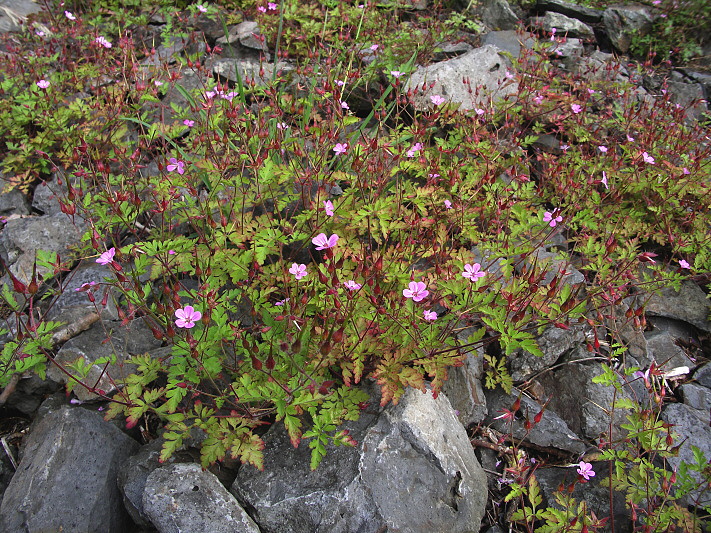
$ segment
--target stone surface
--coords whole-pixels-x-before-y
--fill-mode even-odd
[[[694,409],[706,412],[711,413],[711,389],[695,383],[684,383],[680,388],[684,403],[685,404]]]
[[[30,217],[9,220],[0,234],[0,254],[9,266],[12,273],[25,284],[31,280],[37,250],[58,253],[65,261],[71,255],[70,251],[74,245],[79,242],[85,225],[79,217],[75,217],[74,221],[62,212],[49,216]],[[37,273],[40,277],[49,274],[50,270],[38,265]]]
[[[620,52],[625,53],[629,51],[630,46],[633,35],[645,36],[650,30],[653,22],[653,18],[649,8],[641,5],[629,5],[627,6],[615,6],[607,8],[603,13],[603,23],[608,36],[613,46]]]
[[[711,363],[707,363],[696,371],[693,377],[698,383],[707,388],[711,389]]]
[[[506,0],[485,0],[480,16],[483,23],[489,28],[493,30],[515,30],[519,25],[520,17],[514,13],[509,4]]]
[[[502,51],[510,53],[515,58],[519,58],[521,54],[521,49],[522,45],[528,49],[532,48],[536,40],[531,34],[527,34],[522,40],[520,33],[514,30],[505,30],[501,31],[493,31],[486,34],[482,37],[482,46],[491,45],[496,47]]]
[[[97,414],[81,408],[64,407],[45,416],[32,428],[26,443],[20,465],[6,492],[0,508],[0,531],[11,532],[29,531],[36,532],[53,531],[111,533],[126,533],[131,522],[121,503],[121,497],[116,484],[116,474],[119,466],[139,445]]]
[[[643,333],[647,342],[647,352],[656,362],[657,366],[661,367],[664,371],[668,371],[674,368],[682,366],[688,366],[693,367],[693,363],[689,358],[682,348],[675,344],[675,337],[668,332],[660,331],[655,332],[649,332]]]
[[[33,415],[46,397],[51,395],[59,390],[60,386],[59,384],[49,379],[42,380],[39,376],[31,374],[24,376],[19,382],[15,390],[8,399],[6,406],[26,415]]]
[[[442,390],[449,400],[463,426],[468,427],[482,421],[487,415],[486,399],[482,385],[484,354],[483,348],[479,347],[475,350],[469,349],[463,366],[448,369],[448,378],[444,385]],[[476,330],[472,328],[468,328],[461,331],[458,336],[461,342],[466,342],[466,337]]]
[[[518,87],[516,83],[507,79],[506,74],[509,67],[508,60],[500,54],[496,47],[487,45],[450,60],[419,68],[412,74],[405,87],[406,91],[413,91],[412,102],[417,109],[427,109],[431,107],[430,96],[439,95],[451,102],[461,104],[459,109],[465,111],[488,105],[490,99],[498,100],[516,92]],[[463,84],[463,77],[469,81],[470,85]]]
[[[550,34],[555,27],[556,35],[585,39],[594,39],[594,32],[592,28],[579,20],[567,16],[559,13],[547,12],[543,17],[531,17],[530,24],[535,27],[540,27]]]
[[[664,421],[674,425],[673,430],[679,434],[681,444],[678,456],[668,458],[667,460],[672,468],[677,469],[682,462],[695,463],[691,447],[696,446],[705,454],[706,459],[711,459],[711,426],[709,426],[709,412],[697,410],[687,405],[677,403],[667,405],[662,412],[661,417]],[[703,489],[692,491],[686,499],[687,504],[711,505],[711,493]],[[698,474],[692,472],[692,477],[697,480],[702,480]]]
[[[85,262],[75,269],[63,286],[63,291],[53,302],[47,312],[47,319],[70,323],[75,318],[100,309],[102,318],[109,320],[118,320],[118,314],[113,295],[113,291],[110,292],[106,307],[102,308],[101,304],[104,294],[110,288],[101,285],[105,278],[113,279],[112,272],[109,267],[92,262]],[[91,303],[86,290],[80,290],[83,284],[87,284],[93,282],[98,283],[90,289],[96,303]]]
[[[0,217],[7,217],[11,215],[26,215],[30,214],[29,204],[24,194],[16,189],[14,189],[8,192],[0,194]]]
[[[537,10],[541,12],[552,12],[559,13],[584,22],[594,24],[602,20],[603,11],[598,9],[583,6],[573,3],[567,2],[563,0],[538,0],[536,6]]]
[[[515,420],[503,418],[495,419],[502,415],[505,410],[510,410],[520,393],[515,387],[509,395],[500,389],[496,389],[487,393],[488,416],[486,421],[491,427],[504,434],[512,434],[515,438],[524,440],[538,446],[546,448],[554,448],[577,454],[583,453],[586,447],[582,441],[552,409],[546,409],[539,423],[528,432],[524,429],[525,419],[523,415],[527,415],[531,421],[541,409],[541,405],[525,395],[521,395],[521,407]]]
[[[703,290],[695,282],[687,280],[682,283],[681,288],[678,292],[671,288],[662,289],[659,294],[642,294],[643,299],[649,298],[645,310],[646,314],[659,316],[684,321],[695,326],[703,331],[711,333],[711,323],[708,319],[711,309],[711,300],[707,299]]]
[[[143,504],[146,514],[160,533],[200,532],[221,533],[260,533],[259,528],[226,488],[222,486],[214,474],[202,470],[199,465],[190,463],[180,463],[161,467],[154,470],[147,478],[143,498]]]
[[[2,0],[0,3],[0,32],[4,32],[17,31],[21,29],[28,15],[39,12],[42,8],[42,4],[31,0]]]
[[[527,256],[523,263],[517,263],[516,268],[517,272],[521,273],[524,265],[529,271],[534,268],[545,271],[541,284],[546,285],[550,284],[553,278],[557,276],[561,278],[562,283],[570,285],[574,288],[585,285],[585,278],[583,274],[576,269],[566,260],[562,254],[548,251],[542,247],[537,249],[531,254]]]
[[[125,326],[121,326],[119,322],[97,322],[91,328],[65,343],[56,354],[55,361],[65,366],[81,357],[88,363],[92,363],[98,359],[115,355],[118,362],[105,368],[106,364],[94,365],[84,381],[86,385],[102,390],[107,394],[116,390],[115,382],[122,379],[134,370],[134,366],[124,362],[129,355],[142,354],[160,346],[161,342],[153,337],[151,332],[139,318]],[[98,395],[78,384],[73,390],[79,400],[84,401],[96,399]],[[67,377],[52,364],[47,371],[48,377],[60,383],[66,383]],[[105,343],[108,334],[111,340]]]
[[[257,21],[245,21],[229,29],[228,35],[217,39],[217,43],[224,47],[238,43],[244,47],[267,53],[268,49],[265,37],[260,32]],[[268,56],[264,56],[268,60]]]
[[[669,81],[667,84],[671,97],[671,101],[677,105],[685,109],[686,118],[692,120],[697,120],[703,116],[708,110],[707,104],[704,100],[705,96],[704,87],[699,83],[692,83],[676,81]]]
[[[264,473],[250,467],[240,469],[231,490],[243,504],[254,510],[253,516],[264,533],[327,533],[401,531],[429,533],[433,531],[466,532],[478,530],[486,499],[486,479],[464,430],[444,394],[434,400],[432,395],[409,389],[397,406],[388,406],[380,413],[365,410],[358,422],[346,424],[358,444],[357,448],[331,447],[317,471],[308,470],[310,451],[304,442],[296,451],[291,446],[285,432],[277,426],[267,434]]]
[[[253,82],[258,86],[264,86],[271,83],[273,73],[276,68],[277,74],[277,78],[288,78],[294,69],[293,65],[280,61],[275,65],[271,63],[261,64],[258,62],[233,58],[226,58],[216,60],[213,65],[213,71],[214,75],[220,78],[231,82],[236,83],[238,78],[236,72],[238,72],[241,78],[243,83],[248,84]]]

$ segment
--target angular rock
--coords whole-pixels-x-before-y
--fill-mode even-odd
[[[567,16],[559,13],[547,12],[543,17],[531,17],[530,24],[536,27],[540,27],[550,34],[555,27],[557,35],[585,39],[594,39],[594,32],[592,28],[579,20]]]
[[[546,409],[539,423],[534,426],[528,433],[524,427],[525,419],[521,414],[526,414],[531,421],[541,409],[541,405],[527,396],[521,394],[521,406],[515,421],[503,418],[496,419],[506,410],[510,410],[520,393],[517,389],[513,389],[511,394],[507,394],[499,388],[487,392],[487,398],[488,416],[486,421],[491,427],[504,434],[512,434],[514,438],[521,439],[544,448],[554,448],[577,454],[583,453],[587,447],[582,441],[552,409]]]
[[[244,21],[228,30],[228,35],[217,39],[217,43],[223,46],[239,43],[243,47],[261,51],[268,54],[268,49],[265,38],[260,32],[257,21]],[[268,56],[265,56],[268,61]]]
[[[308,470],[310,451],[304,443],[294,451],[285,432],[276,425],[266,436],[265,472],[259,472],[252,468],[241,468],[231,490],[240,501],[250,506],[263,533],[328,533],[403,531],[414,533],[438,531],[465,532],[478,530],[483,513],[486,497],[486,479],[463,428],[457,419],[446,397],[442,394],[435,401],[431,394],[409,389],[397,406],[390,405],[380,413],[363,412],[359,421],[347,425],[358,444],[356,448],[330,447],[326,457],[316,471]]]
[[[46,315],[48,320],[56,320],[69,324],[73,318],[84,316],[86,313],[95,312],[97,307],[101,312],[101,317],[108,320],[118,320],[118,313],[112,291],[107,287],[101,285],[105,278],[112,278],[112,271],[106,266],[90,261],[79,266],[64,285],[62,291],[53,302]],[[82,290],[82,285],[92,283],[97,283],[90,289],[95,299],[95,303],[90,302],[87,291]],[[100,306],[106,289],[110,292],[106,307]]]
[[[693,363],[683,349],[675,343],[675,337],[668,332],[660,331],[644,333],[647,343],[647,352],[656,362],[657,366],[661,367],[665,372],[677,367],[686,366],[693,367]]]
[[[708,110],[707,104],[704,100],[705,95],[703,86],[699,83],[690,83],[678,81],[669,81],[667,84],[671,97],[671,101],[677,105],[685,109],[686,118],[690,120],[699,120]]]
[[[46,397],[51,395],[59,390],[60,386],[59,384],[49,379],[42,380],[40,377],[34,374],[30,374],[21,378],[15,390],[8,399],[6,406],[26,415],[33,415],[37,410]]]
[[[88,375],[84,381],[86,385],[92,386],[103,391],[107,394],[116,390],[114,383],[124,378],[134,370],[134,366],[124,362],[129,355],[142,354],[160,346],[161,342],[154,337],[142,320],[136,319],[127,326],[121,326],[119,322],[97,322],[88,330],[65,343],[56,354],[55,361],[60,364],[69,364],[80,358],[84,359],[85,363],[90,364],[100,358],[116,355],[116,364],[106,366],[106,364],[93,365]],[[86,401],[95,399],[99,396],[81,385],[76,385],[73,390],[79,400]],[[53,365],[48,368],[47,376],[58,383],[67,383],[67,376]],[[111,342],[104,342],[109,334]]]
[[[536,9],[541,12],[546,12],[544,11],[559,13],[580,21],[592,24],[599,23],[602,19],[603,11],[598,9],[583,6],[561,0],[537,0]]]
[[[42,7],[40,3],[29,0],[3,0],[0,6],[0,32],[4,32],[18,31],[22,28],[24,23],[29,15],[41,11]]]
[[[20,190],[14,189],[8,192],[0,194],[0,217],[7,217],[13,215],[29,215],[30,213],[29,204],[24,194]]]
[[[685,404],[694,409],[711,413],[711,391],[709,388],[693,383],[685,383],[680,387],[683,398]]]
[[[36,251],[40,250],[57,253],[65,260],[70,256],[72,247],[80,242],[85,223],[78,216],[73,219],[62,213],[49,216],[31,217],[9,220],[0,234],[0,253],[14,275],[25,283],[29,283],[32,277]],[[44,276],[51,273],[50,269],[38,265],[37,270],[38,276]]]
[[[704,387],[711,389],[711,363],[707,363],[702,367],[697,370],[694,375],[694,380]]]
[[[537,40],[529,33],[522,40],[520,33],[514,30],[505,30],[503,31],[493,31],[486,34],[482,38],[482,46],[490,45],[494,46],[503,51],[509,53],[515,58],[519,58],[521,54],[521,48],[522,44],[526,49],[531,49]]]
[[[520,17],[514,13],[509,4],[506,0],[486,0],[481,11],[481,20],[487,27],[493,30],[515,30],[519,25]]]
[[[213,65],[213,72],[216,77],[236,83],[238,78],[236,72],[237,71],[244,84],[254,83],[258,86],[266,86],[271,82],[275,68],[277,70],[277,78],[288,76],[294,71],[293,65],[282,61],[277,62],[276,65],[272,63],[267,63],[261,64],[254,61],[231,58],[217,59]]]
[[[202,469],[199,465],[191,463],[182,463],[157,468],[148,476],[143,496],[143,506],[152,523],[160,533],[195,532],[226,533],[260,533],[259,528],[225,487],[224,488],[215,475]]]
[[[711,428],[709,424],[709,412],[696,410],[685,404],[668,404],[662,412],[661,417],[664,421],[674,425],[673,430],[679,434],[681,444],[678,456],[668,458],[669,465],[676,470],[682,462],[695,464],[692,446],[699,448],[704,454],[707,460],[711,459]],[[685,499],[687,505],[701,505],[706,506],[711,505],[711,493],[702,485],[701,489],[693,490]],[[703,480],[699,474],[692,472],[691,476],[698,481]]]
[[[652,29],[653,17],[649,8],[641,5],[629,5],[627,6],[615,6],[605,9],[602,20],[608,36],[613,46],[620,52],[625,53],[629,51],[633,35],[645,36]]]
[[[0,508],[0,531],[12,532],[27,531],[53,531],[111,533],[125,533],[131,523],[123,507],[116,483],[116,474],[119,466],[139,445],[97,414],[81,408],[65,407],[45,416],[31,428],[20,465],[6,492]]]
[[[463,366],[448,368],[448,378],[441,391],[446,395],[460,422],[465,427],[477,424],[485,418],[487,413],[486,399],[482,385],[484,351],[480,346],[468,352]],[[475,332],[474,328],[468,328],[461,331],[458,336],[462,342],[466,342],[467,336]]]
[[[422,111],[431,107],[430,96],[439,95],[451,102],[461,104],[459,109],[463,111],[471,110],[481,106],[486,106],[490,98],[497,100],[515,93],[518,87],[517,83],[507,80],[508,60],[500,54],[496,47],[487,45],[450,60],[419,68],[412,74],[406,85],[406,91],[412,91],[412,100],[414,107]],[[463,84],[463,78],[469,80],[470,84]],[[475,90],[470,93],[470,87]]]
[[[562,275],[561,282],[575,288],[584,286],[586,281],[584,275],[576,269],[567,261],[560,254],[548,251],[543,248],[538,248],[521,263],[518,264],[516,269],[520,274],[524,265],[530,270],[534,267],[539,270],[545,270],[545,275],[540,283],[546,285],[550,284],[554,277]]]
[[[433,61],[438,62],[457,57],[474,49],[472,45],[466,42],[444,42],[436,44],[436,50],[433,56]]]
[[[703,290],[693,281],[685,280],[678,292],[671,288],[664,288],[658,293],[641,295],[643,299],[649,298],[644,312],[649,315],[669,318],[684,321],[706,332],[711,333],[711,323],[708,319],[711,309],[711,300],[707,299]]]
[[[536,342],[539,348],[543,353],[543,357],[538,356],[524,350],[517,350],[514,356],[509,358],[510,366],[510,373],[513,380],[517,382],[529,379],[532,375],[553,365],[567,352],[576,346],[584,343],[586,339],[585,330],[579,326],[574,326],[567,330],[550,325],[541,335],[536,338]]]
[[[577,73],[593,80],[600,81],[606,81],[622,83],[629,83],[629,74],[626,68],[620,62],[616,61],[613,55],[597,50],[588,56],[580,58],[580,60],[573,70]]]

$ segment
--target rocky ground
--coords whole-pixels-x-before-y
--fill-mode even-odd
[[[63,392],[64,376],[54,366],[45,379],[26,375],[8,397],[3,397],[0,462],[0,530],[8,532],[70,531],[123,532],[129,531],[194,532],[446,532],[502,531],[507,511],[496,506],[508,481],[500,463],[507,445],[500,437],[511,433],[527,454],[545,465],[536,472],[545,499],[564,481],[574,479],[577,462],[588,458],[599,474],[591,483],[577,485],[576,493],[599,517],[611,514],[608,492],[603,486],[605,463],[594,461],[600,433],[620,432],[626,414],[621,408],[610,421],[613,388],[592,382],[601,369],[584,348],[590,329],[582,326],[567,330],[550,327],[539,337],[543,358],[522,351],[511,358],[511,374],[517,386],[510,394],[482,387],[482,355],[472,351],[465,366],[453,369],[443,394],[436,398],[410,389],[398,405],[378,408],[377,388],[365,384],[374,401],[357,422],[346,424],[358,446],[331,449],[318,470],[309,470],[309,449],[292,447],[283,428],[273,428],[266,436],[265,471],[225,462],[205,471],[196,463],[193,446],[200,442],[199,434],[167,463],[158,462],[161,438],[146,443],[147,428],[126,429],[121,421],[106,422],[101,414],[106,405],[81,387],[70,398]],[[629,331],[626,364],[648,369],[653,362],[665,372],[687,367],[661,415],[683,437],[676,463],[690,460],[692,443],[711,458],[711,365],[707,361],[711,329],[709,300],[700,286],[687,280],[681,290],[651,296],[646,308],[648,331]],[[630,76],[617,55],[628,51],[630,35],[652,20],[647,8],[627,5],[598,11],[557,0],[540,0],[530,21],[568,36],[558,55],[567,68],[590,76],[616,65],[620,76]],[[408,82],[414,88],[425,79],[436,82],[431,93],[447,95],[469,110],[477,105],[460,81],[465,76],[475,85],[494,88],[507,60],[501,50],[516,56],[538,36],[515,33],[521,16],[503,0],[491,0],[481,16],[489,30],[479,38],[448,44],[448,53],[433,65],[418,67]],[[84,293],[74,291],[84,283],[110,274],[108,268],[92,262],[79,265],[69,287],[49,311],[51,319],[78,325],[57,343],[56,361],[70,361],[82,354],[89,362],[118,350],[118,360],[144,352],[160,358],[163,348],[140,320],[120,329],[116,308],[108,304],[102,316],[94,315]],[[0,195],[0,213],[6,220],[0,235],[0,255],[15,273],[26,271],[38,249],[66,253],[85,230],[80,219],[65,215],[53,195],[53,182],[38,186],[31,197],[16,191]],[[670,72],[669,90],[683,107],[711,95],[711,77],[700,69],[681,68]],[[1,31],[14,31],[36,3],[2,2]],[[521,419],[508,420],[499,416],[521,396],[523,412],[538,413],[546,403],[545,415],[530,432]],[[229,28],[235,43],[247,50],[263,46],[251,38],[258,29],[251,21]],[[212,65],[215,75],[257,68],[246,59],[221,58]],[[618,531],[630,530],[631,516],[620,496],[612,503]],[[635,80],[641,94],[651,95],[657,79]],[[640,379],[624,390],[632,399],[646,394]],[[697,120],[707,111],[704,102],[690,106],[688,120]],[[206,41],[215,43],[222,35],[222,28],[206,29]],[[132,369],[119,364],[107,371],[116,379]],[[101,388],[109,390],[110,384],[98,366],[94,372]],[[164,55],[183,53],[178,45],[157,52]],[[102,343],[109,329],[115,332],[112,345]],[[566,282],[580,284],[573,270]],[[178,92],[165,97],[179,99]]]

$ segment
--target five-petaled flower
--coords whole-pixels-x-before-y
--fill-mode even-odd
[[[586,482],[592,477],[596,475],[593,469],[592,464],[582,461],[578,464],[577,473],[583,477]]]
[[[47,81],[43,79],[42,79],[37,82],[36,83],[37,87],[38,87],[41,89],[47,89],[50,85],[51,84]]]
[[[195,326],[195,321],[202,319],[202,312],[196,311],[193,307],[188,305],[181,309],[177,309],[175,312],[175,316],[178,318],[175,321],[176,326],[183,328],[191,328]]]
[[[646,151],[642,153],[642,156],[645,163],[651,164],[655,164],[655,160],[654,157],[650,156]]]
[[[429,310],[425,310],[423,313],[424,319],[427,321],[435,321],[438,317],[437,313],[433,311]]]
[[[338,235],[333,234],[328,238],[325,233],[321,233],[312,239],[312,243],[316,246],[316,250],[323,250],[335,247],[339,239]]]
[[[183,122],[184,125],[190,128],[194,126],[195,125],[195,121],[189,119],[185,119]]]
[[[452,203],[451,201],[447,199],[448,200],[444,200],[444,204],[446,209],[452,209]]]
[[[426,284],[423,282],[415,282],[413,281],[408,284],[409,289],[403,289],[403,296],[407,298],[412,298],[413,301],[418,302],[422,300],[427,297],[429,293],[426,289]]]
[[[555,214],[547,211],[544,214],[543,221],[545,222],[549,222],[550,227],[554,227],[558,224],[556,223],[562,222],[563,218],[559,215],[555,217],[553,215]]]
[[[185,163],[173,157],[169,159],[169,163],[166,168],[169,172],[176,171],[180,174],[184,174],[185,170]]]
[[[76,20],[76,16],[72,13],[70,11],[66,11],[66,9],[64,13],[67,19],[72,21]]]
[[[352,280],[351,280],[344,282],[344,287],[350,291],[354,291],[359,290],[362,286],[362,285]]]
[[[571,111],[572,109],[573,113],[577,114],[581,112],[582,112],[582,106],[578,104],[572,104],[571,107]]]
[[[341,155],[345,153],[347,153],[346,152],[348,148],[348,144],[346,143],[337,143],[333,149],[333,150],[337,155]]]
[[[481,271],[481,266],[478,262],[473,264],[464,264],[464,272],[462,272],[462,276],[468,279],[473,282],[480,278],[485,276],[487,272]]]
[[[334,207],[331,201],[327,200],[323,202],[324,208],[327,216],[333,216],[334,214]]]
[[[293,263],[289,271],[289,272],[295,276],[296,280],[299,280],[307,275],[306,264],[301,264]]]
[[[443,104],[444,104],[445,100],[442,96],[438,95],[434,95],[429,98],[434,105],[439,106]]]
[[[102,265],[106,265],[112,263],[114,259],[115,253],[116,251],[114,247],[113,247],[108,250],[100,255],[96,260],[96,262]]]
[[[390,73],[393,77],[398,78],[403,75],[403,72],[394,70],[395,71],[390,71]]]
[[[680,268],[685,269],[690,269],[690,264],[685,260],[683,259],[679,261],[679,264]]]
[[[99,36],[93,41],[103,47],[108,49],[112,47],[112,43],[102,36]]]
[[[599,147],[600,152],[605,153],[607,153],[608,149],[606,146],[602,145]]]
[[[205,13],[208,11],[207,7],[204,6],[200,4],[199,4],[196,6],[198,10],[199,11],[203,13]]]
[[[347,110],[349,110],[349,105],[344,101],[340,101],[340,105],[342,109]]]
[[[419,142],[417,142],[407,151],[406,156],[410,158],[414,157],[417,152],[423,149],[423,144]]]

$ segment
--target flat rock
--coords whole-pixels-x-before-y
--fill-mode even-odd
[[[498,100],[515,93],[518,88],[517,83],[507,79],[508,60],[500,54],[498,49],[490,44],[450,60],[419,68],[412,74],[406,85],[406,91],[412,91],[412,103],[419,111],[432,107],[430,96],[439,95],[451,102],[460,104],[459,110],[465,111],[488,105],[490,99]],[[464,84],[462,79],[467,79],[471,84]]]
[[[520,33],[514,30],[504,30],[500,31],[492,31],[485,34],[482,38],[482,46],[491,45],[496,47],[502,51],[510,53],[515,58],[519,58],[521,54],[521,50],[522,46],[528,49],[533,48],[536,40],[531,34],[527,34],[522,40]]]
[[[594,39],[594,31],[590,26],[578,20],[559,13],[547,12],[543,17],[531,17],[530,24],[537,27],[540,27],[547,32],[551,33],[554,28],[556,31],[556,35],[585,39]]]
[[[0,32],[4,32],[17,31],[21,29],[24,22],[30,14],[39,12],[42,8],[41,4],[32,0],[2,0],[0,3]]]
[[[116,475],[119,465],[137,449],[137,443],[99,415],[81,408],[64,407],[45,416],[31,428],[19,467],[6,492],[0,508],[0,531],[11,533],[29,531],[36,532],[63,531],[75,533],[126,533],[131,522],[123,507],[116,482]]]
[[[234,58],[223,58],[215,61],[213,65],[213,74],[217,77],[237,84],[238,75],[246,85],[252,83],[258,86],[265,86],[271,83],[274,71],[277,70],[277,78],[287,76],[294,71],[293,65],[279,60],[276,64],[270,63],[259,64],[259,62]]]
[[[559,13],[584,22],[594,24],[602,20],[603,11],[598,9],[583,6],[561,0],[538,0],[536,7],[539,12],[546,12],[544,11]]]
[[[157,468],[147,478],[143,495],[143,506],[148,517],[160,533],[200,532],[221,533],[260,533],[258,527],[228,490],[222,485],[214,474],[203,470],[199,465],[191,463],[180,463]]]
[[[397,406],[390,405],[379,413],[364,411],[359,421],[345,424],[358,443],[357,447],[330,447],[321,465],[314,471],[309,470],[310,449],[303,443],[298,449],[292,449],[285,431],[277,426],[265,436],[265,470],[260,472],[250,467],[241,468],[231,490],[239,500],[250,507],[263,533],[328,533],[400,531],[429,533],[433,531],[466,532],[478,530],[486,500],[486,479],[464,430],[445,396],[440,394],[436,401],[431,394],[408,389]]]
[[[711,333],[711,323],[708,319],[711,309],[711,300],[707,299],[703,290],[695,282],[687,280],[683,282],[679,291],[669,288],[662,289],[659,294],[655,293],[642,295],[649,298],[644,313],[684,321],[706,332]]]

